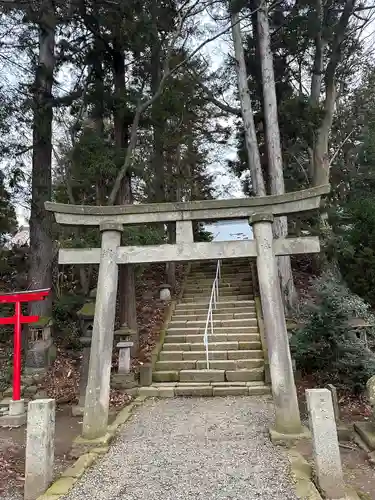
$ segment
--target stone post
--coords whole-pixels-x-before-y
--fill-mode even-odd
[[[268,352],[273,398],[275,406],[276,420],[275,431],[282,434],[301,434],[302,428],[295,385],[286,324],[279,282],[276,259],[273,251],[272,214],[256,214],[250,218],[250,224],[252,224],[257,248],[257,268],[260,293]]]
[[[338,400],[337,390],[335,386],[332,384],[327,384],[326,388],[330,391],[332,399],[333,408],[334,412],[335,420],[337,424],[340,422],[340,410]]]
[[[34,500],[44,493],[50,484],[53,478],[54,452],[55,420],[55,400],[51,399],[43,399],[30,402],[28,406],[26,450],[24,500]]]
[[[78,405],[72,406],[72,416],[82,416],[84,413],[85,400],[89,369],[90,354],[93,328],[93,323],[95,312],[95,304],[96,290],[90,293],[90,301],[86,302],[82,308],[77,313],[80,322],[81,336],[79,340],[82,346],[82,359],[80,367],[79,398]]]
[[[331,393],[328,389],[308,389],[306,392],[307,405],[309,414],[310,427],[312,432],[313,442],[314,457],[316,468],[316,473],[319,487],[325,498],[337,499],[346,498],[346,490],[344,481],[339,447]]]
[[[112,353],[114,334],[114,328],[118,279],[117,249],[120,244],[123,225],[111,223],[103,223],[99,226],[102,233],[101,251],[93,332],[90,357],[88,382],[86,392],[83,426],[83,436],[88,439],[93,439],[102,436],[106,433],[108,421]]]
[[[120,374],[130,374],[131,362],[130,350],[134,343],[130,342],[126,342],[122,341],[117,344],[117,348],[119,349],[118,370],[119,375]]]

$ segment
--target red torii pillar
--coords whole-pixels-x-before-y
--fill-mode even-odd
[[[0,325],[14,325],[14,339],[13,372],[13,400],[18,402],[21,398],[21,324],[37,322],[39,320],[39,316],[35,315],[31,316],[22,316],[21,303],[43,300],[49,295],[50,289],[43,289],[41,290],[30,290],[22,292],[13,292],[0,295],[0,304],[11,303],[15,303],[15,311],[14,316],[10,317],[0,318]]]

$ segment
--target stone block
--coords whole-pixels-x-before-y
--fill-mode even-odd
[[[258,386],[248,386],[248,394],[249,396],[264,395],[271,395],[271,387],[269,386],[264,385],[260,385]]]
[[[312,467],[298,451],[292,449],[287,451],[287,455],[289,460],[291,464],[291,468],[295,476],[299,479],[310,479],[312,475]]]
[[[30,402],[28,406],[27,429],[26,447],[24,500],[34,500],[47,489],[53,478],[54,454],[55,420],[55,400],[51,399],[39,400]]]
[[[332,399],[333,409],[334,411],[335,421],[338,422],[340,421],[340,411],[339,407],[337,391],[336,387],[332,384],[327,384],[326,388],[330,391]]]
[[[368,448],[372,451],[375,450],[375,423],[371,422],[358,422],[354,424],[354,428],[355,430]]]
[[[213,390],[212,386],[193,385],[191,386],[185,385],[187,386],[179,386],[175,388],[175,392],[176,396],[191,397],[209,397],[213,395]]]
[[[9,407],[10,402],[12,399],[11,397],[8,397],[1,399],[0,404],[0,408],[4,408],[8,409]]]
[[[180,377],[178,371],[156,371],[158,372],[153,372],[152,377],[153,377],[153,381],[158,382],[178,382]]]
[[[44,340],[36,340],[29,348],[26,354],[25,364],[27,368],[27,373],[31,374],[33,369],[40,370],[46,370],[50,365],[53,359],[54,355],[54,348],[51,337],[50,339]]]
[[[79,478],[83,475],[87,468],[89,468],[96,460],[98,455],[93,453],[89,453],[83,455],[70,467],[63,472],[62,477],[66,477]]]
[[[143,396],[152,397],[158,397],[159,395],[159,390],[157,387],[151,386],[149,387],[140,387],[139,390],[139,395]]]
[[[213,396],[243,396],[248,395],[248,389],[246,386],[240,387],[242,386],[234,386],[230,387],[228,386],[226,387],[213,387]]]
[[[224,370],[205,370],[182,370],[180,373],[180,382],[221,382],[225,381],[225,374]]]
[[[165,387],[162,386],[158,388],[158,397],[163,398],[173,398],[175,395],[175,389],[172,387]]]
[[[211,385],[214,387],[234,387],[232,386],[246,387],[247,385],[247,383],[242,381],[238,382],[213,382]]]
[[[51,495],[62,496],[67,494],[72,488],[77,480],[76,478],[72,477],[62,477],[55,482],[54,482],[51,486],[46,492],[47,495]]]
[[[18,400],[11,400],[9,404],[9,416],[18,416],[26,414],[25,409],[25,401],[22,399]]]
[[[131,403],[131,404],[122,409],[118,414],[115,419],[112,425],[114,427],[113,428],[117,429],[120,425],[124,424],[130,417],[135,406],[136,406],[135,403]]]
[[[27,416],[25,412],[24,414],[20,415],[12,415],[6,414],[0,417],[0,427],[7,428],[16,428],[21,427],[25,425],[27,420]]]
[[[113,437],[113,433],[107,432],[105,435],[94,439],[87,439],[82,436],[78,436],[73,442],[72,447],[69,454],[72,458],[78,458],[82,455],[88,453],[93,452],[94,449],[98,448],[107,447],[110,443]]]
[[[279,432],[275,429],[271,428],[269,430],[271,442],[276,445],[280,445],[285,446],[289,448],[293,447],[298,441],[311,439],[311,435],[310,430],[303,426],[302,425],[301,432],[294,434],[286,434]]]
[[[115,388],[116,389],[129,389],[133,388],[138,385],[137,384],[135,380],[135,374],[133,373],[115,373],[117,374],[113,374],[111,381],[111,387]]]
[[[345,485],[344,481],[339,447],[333,406],[331,392],[327,389],[307,389],[306,396],[313,442],[313,448],[317,479],[319,487],[323,494],[328,498],[345,498]]]
[[[263,381],[264,377],[264,370],[259,368],[248,370],[239,370],[235,371],[231,370],[227,370],[225,373],[226,380],[230,382],[239,381],[252,381],[259,380]]]
[[[157,371],[178,370],[191,370],[195,369],[196,365],[196,361],[157,361],[154,369]]]

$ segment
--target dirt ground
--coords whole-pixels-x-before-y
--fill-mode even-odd
[[[367,453],[360,449],[352,442],[348,443],[340,444],[341,459],[346,483],[354,488],[358,494],[362,494],[363,500],[375,500],[375,470],[369,463],[367,457]],[[301,442],[296,445],[297,450],[313,465],[313,459],[311,443],[305,442]]]
[[[13,479],[13,485],[22,490],[23,486],[23,479],[25,463],[26,427],[14,429],[6,429],[0,428],[0,456],[4,456],[9,466],[8,470],[3,471],[6,477],[1,477],[4,474],[0,474],[0,491],[4,491],[8,479]],[[69,406],[57,407],[56,414],[55,447],[55,475],[57,476],[68,466],[71,461],[67,455],[71,447],[72,441],[80,434],[82,421],[82,417],[72,417]]]
[[[21,494],[23,490],[23,484],[25,464],[26,426],[22,428],[12,429],[6,429],[0,428],[0,499],[2,495],[9,487],[8,483],[10,478],[12,485],[12,489],[16,488]],[[57,477],[75,460],[70,459],[68,455],[72,445],[73,440],[81,433],[82,421],[82,417],[73,417],[71,414],[71,407],[67,405],[63,405],[56,408],[55,447],[55,453],[54,476]],[[117,413],[115,410],[111,410],[109,417],[109,424],[112,423]],[[2,457],[6,460],[3,464],[1,461]]]

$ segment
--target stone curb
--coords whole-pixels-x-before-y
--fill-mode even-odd
[[[75,462],[65,470],[57,480],[52,483],[45,493],[38,497],[37,500],[57,500],[66,495],[83,475],[96,461],[99,458],[108,452],[110,443],[117,433],[120,427],[132,416],[133,410],[143,403],[147,397],[139,395],[135,400],[120,411],[112,424],[108,426],[107,435],[95,440],[86,440],[80,435],[72,443],[82,447],[83,452],[79,456]],[[91,446],[90,451],[86,449]]]
[[[312,480],[312,469],[310,465],[298,451],[291,449],[285,452],[290,464],[290,471],[295,487],[296,496],[301,499],[306,500],[323,500]]]
[[[245,384],[240,386],[234,384],[220,387],[216,387],[208,382],[206,383],[187,383],[183,385],[179,385],[176,383],[154,385],[147,387],[141,387],[139,390],[139,396],[162,398],[171,398],[180,396],[187,397],[196,397],[231,396],[240,396],[271,395],[271,390],[269,386],[263,385],[258,386]]]

